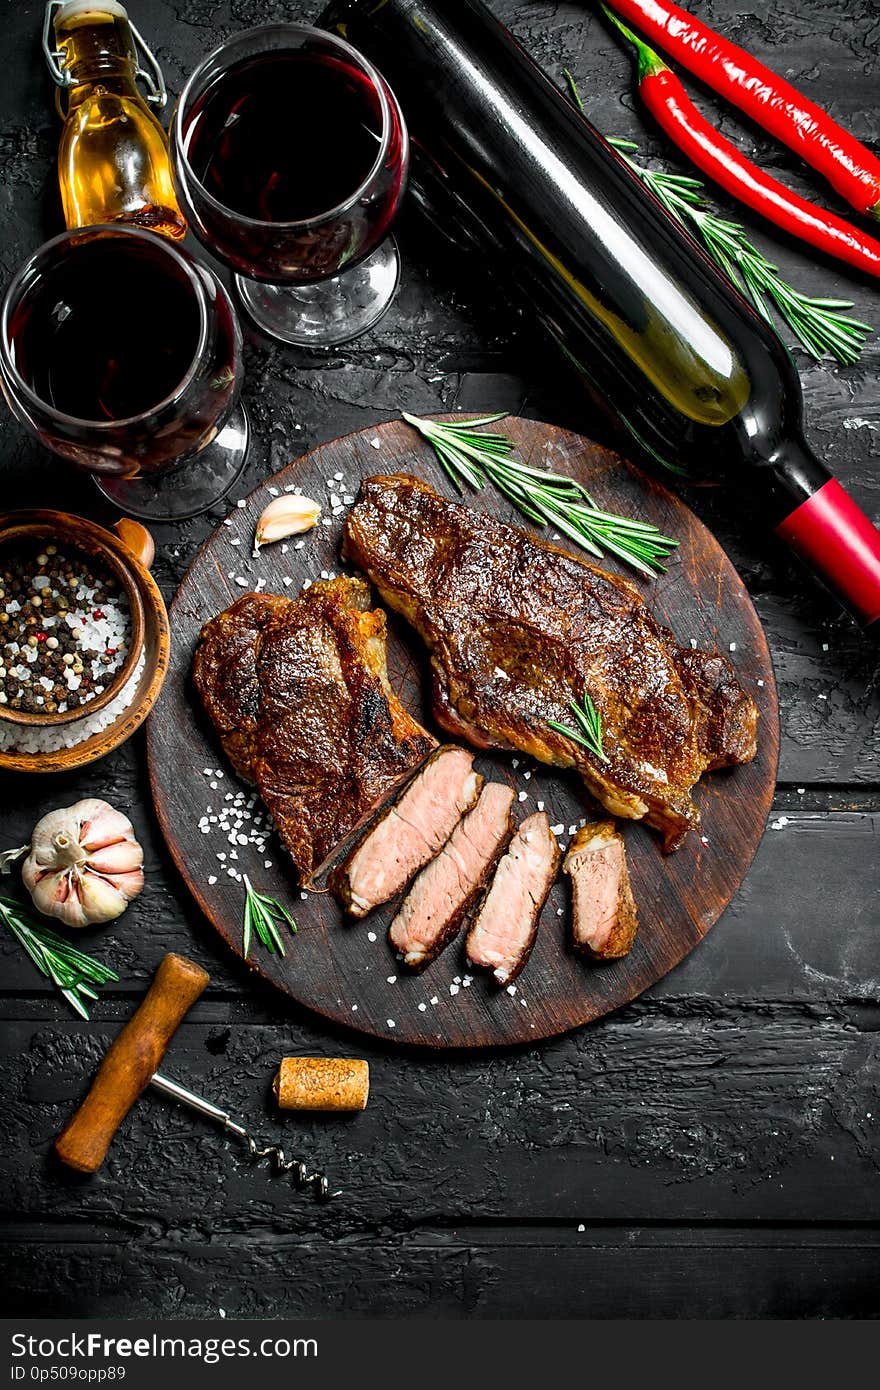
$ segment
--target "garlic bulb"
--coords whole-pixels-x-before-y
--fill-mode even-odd
[[[34,829],[29,853],[22,866],[22,878],[37,908],[47,915],[59,918],[69,926],[80,927],[114,920],[143,889],[143,852],[128,818],[101,799],[85,799],[70,807],[57,809],[44,816]]]
[[[274,499],[264,510],[257,523],[254,544],[257,549],[262,545],[310,530],[315,526],[320,515],[321,509],[319,504],[311,499],[297,494],[284,494]]]

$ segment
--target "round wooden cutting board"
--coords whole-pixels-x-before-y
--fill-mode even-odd
[[[535,1041],[586,1023],[630,1001],[676,966],[704,936],[739,889],[761,838],[773,796],[778,750],[778,710],[773,672],[765,636],[744,586],[714,537],[682,502],[615,454],[579,436],[544,423],[508,418],[501,427],[514,440],[520,458],[572,474],[588,485],[598,505],[650,521],[681,542],[666,574],[643,584],[646,600],[682,642],[730,653],[743,685],[760,706],[759,751],[752,765],[707,775],[694,792],[704,823],[674,855],[663,855],[656,834],[636,823],[622,823],[641,926],[633,951],[622,961],[590,966],[568,949],[570,901],[567,880],[560,876],[544,909],[534,951],[513,992],[496,988],[477,972],[467,984],[461,941],[452,945],[419,976],[401,971],[385,937],[395,904],[353,924],[328,894],[301,896],[291,862],[273,836],[262,853],[251,844],[237,845],[233,862],[227,835],[213,822],[203,834],[198,823],[245,789],[231,773],[191,690],[188,671],[203,623],[251,588],[295,596],[306,580],[341,571],[339,546],[343,517],[363,478],[379,473],[413,472],[451,498],[455,492],[427,445],[403,422],[388,423],[323,445],[286,467],[237,506],[198,553],[171,606],[171,658],[166,685],[148,724],[149,767],[155,805],[174,860],[204,912],[234,952],[241,957],[243,886],[225,871],[231,866],[290,908],[300,929],[280,959],[254,941],[247,964],[299,1002],[324,1016],[389,1040],[440,1047],[483,1046]],[[579,821],[597,813],[575,777],[506,755],[480,756],[475,764],[485,776],[510,782],[520,794],[520,817],[545,806],[565,848]],[[323,505],[322,523],[284,553],[278,543],[251,554],[256,521],[274,493],[294,484]],[[421,642],[396,615],[390,615],[388,661],[391,680],[405,706],[432,727],[425,701],[425,651]],[[523,520],[489,487],[466,498],[470,505],[510,523]]]

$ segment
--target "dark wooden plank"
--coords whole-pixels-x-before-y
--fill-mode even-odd
[[[8,1273],[6,1315],[77,1316],[107,1319],[141,1315],[147,1304],[153,1317],[276,1318],[396,1316],[440,1319],[529,1318],[876,1318],[879,1313],[880,1235],[874,1230],[770,1230],[759,1235],[745,1228],[655,1231],[626,1227],[568,1226],[566,1230],[428,1231],[356,1243],[310,1242],[291,1234],[249,1236],[239,1241],[197,1239],[187,1227],[150,1231],[143,1243],[102,1230],[36,1228],[25,1241],[10,1230],[3,1262]]]
[[[343,1195],[326,1206],[291,1191],[290,1183],[248,1163],[237,1141],[157,1095],[145,1094],[120,1129],[101,1172],[86,1182],[58,1169],[48,1156],[52,1139],[79,1099],[116,1025],[8,1020],[0,1040],[0,1076],[6,1101],[0,1120],[3,1153],[15,1155],[0,1193],[0,1214],[9,1220],[99,1221],[115,1213],[135,1230],[165,1223],[223,1234],[282,1229],[326,1237],[470,1220],[738,1222],[877,1221],[879,1050],[878,1011],[805,1003],[703,1004],[692,998],[637,1004],[598,1025],[535,1048],[450,1056],[414,1051],[405,1057],[369,1040],[341,1036],[319,1041],[295,1019],[253,1022],[252,1005],[202,999],[173,1042],[162,1071],[228,1109],[253,1129],[325,1171]],[[276,1115],[268,1092],[281,1055],[326,1051],[369,1058],[373,1081],[368,1109],[355,1117]]]
[[[579,478],[603,508],[629,515],[637,505],[658,528],[681,542],[665,573],[644,586],[646,602],[682,643],[730,653],[738,674],[760,711],[758,755],[749,766],[704,778],[696,794],[704,823],[674,855],[662,855],[655,835],[638,825],[626,826],[629,863],[641,926],[632,953],[621,961],[589,970],[565,949],[570,909],[566,880],[558,880],[543,911],[538,938],[525,972],[510,991],[497,991],[477,975],[471,988],[459,945],[450,949],[417,978],[402,972],[385,939],[396,902],[353,925],[331,895],[292,894],[289,856],[262,852],[208,823],[207,811],[253,795],[234,778],[194,703],[189,674],[202,625],[247,589],[296,595],[304,584],[337,571],[346,497],[354,499],[364,478],[379,471],[415,472],[447,497],[453,489],[429,449],[406,424],[389,424],[327,444],[277,474],[232,512],[197,556],[171,605],[172,644],[169,675],[147,732],[153,800],[174,861],[200,905],[232,950],[241,951],[242,873],[293,910],[302,933],[284,956],[271,956],[256,943],[247,962],[250,968],[326,1018],[396,1041],[436,1046],[471,1046],[534,1040],[589,1021],[626,1002],[667,973],[700,940],[734,895],[754,855],[772,798],[778,749],[774,677],[764,636],[744,588],[709,532],[676,499],[604,448],[554,427],[512,418],[505,425],[521,456]],[[476,763],[482,775],[508,781],[518,794],[520,814],[545,807],[565,849],[581,819],[598,813],[577,781],[521,758],[485,756]],[[268,501],[295,485],[324,508],[320,523],[295,547],[275,545],[249,555],[257,520]],[[400,623],[389,629],[388,670],[403,705],[428,723],[424,646]],[[471,501],[475,510],[509,523],[522,518],[493,488]],[[440,1011],[432,1001],[452,989],[457,1007]]]

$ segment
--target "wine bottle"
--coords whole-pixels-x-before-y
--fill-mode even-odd
[[[397,93],[413,138],[412,185],[420,201],[450,234],[484,249],[496,274],[541,322],[593,392],[606,402],[646,453],[673,469],[724,476],[752,492],[756,512],[821,576],[863,625],[880,620],[880,533],[804,442],[800,383],[794,364],[778,338],[643,186],[606,141],[478,0],[335,0],[321,20],[373,60]]]

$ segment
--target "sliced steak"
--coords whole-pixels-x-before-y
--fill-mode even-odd
[[[517,527],[503,524],[472,507],[452,503],[415,477],[396,475],[366,479],[345,523],[343,553],[371,578],[385,601],[416,627],[431,651],[434,715],[444,728],[478,746],[517,749],[549,764],[575,768],[590,791],[612,815],[645,820],[661,832],[667,849],[674,849],[700,819],[690,791],[706,770],[751,760],[755,754],[757,709],[725,656],[682,647],[651,613],[635,585]],[[572,727],[571,700],[579,702],[589,693],[601,717],[607,763],[552,726],[550,721]]]
[[[623,957],[631,949],[638,927],[637,909],[631,888],[623,838],[610,820],[586,825],[574,836],[562,866],[572,880],[572,938],[575,951],[595,959],[608,960]]]
[[[438,854],[461,817],[476,801],[483,780],[472,768],[473,755],[462,747],[444,746],[433,753],[396,802],[383,814],[340,868],[331,873],[329,885],[351,916],[360,917],[397,895],[419,869]]]
[[[475,806],[459,822],[437,856],[421,870],[390,926],[389,941],[408,968],[417,971],[423,969],[453,940],[488,879],[511,834],[511,809],[514,791],[503,783],[489,782],[484,785]]]
[[[557,874],[560,857],[560,850],[545,812],[529,816],[518,828],[498,866],[468,932],[466,945],[468,961],[475,967],[491,970],[497,984],[506,986],[516,978],[525,966],[536,938],[540,914]]]
[[[369,820],[436,748],[436,741],[405,711],[389,686],[385,662],[385,613],[370,608],[369,587],[360,577],[316,583],[294,600],[247,594],[204,627],[193,665],[194,684],[236,770],[255,782],[307,887],[334,856],[341,841]]]

